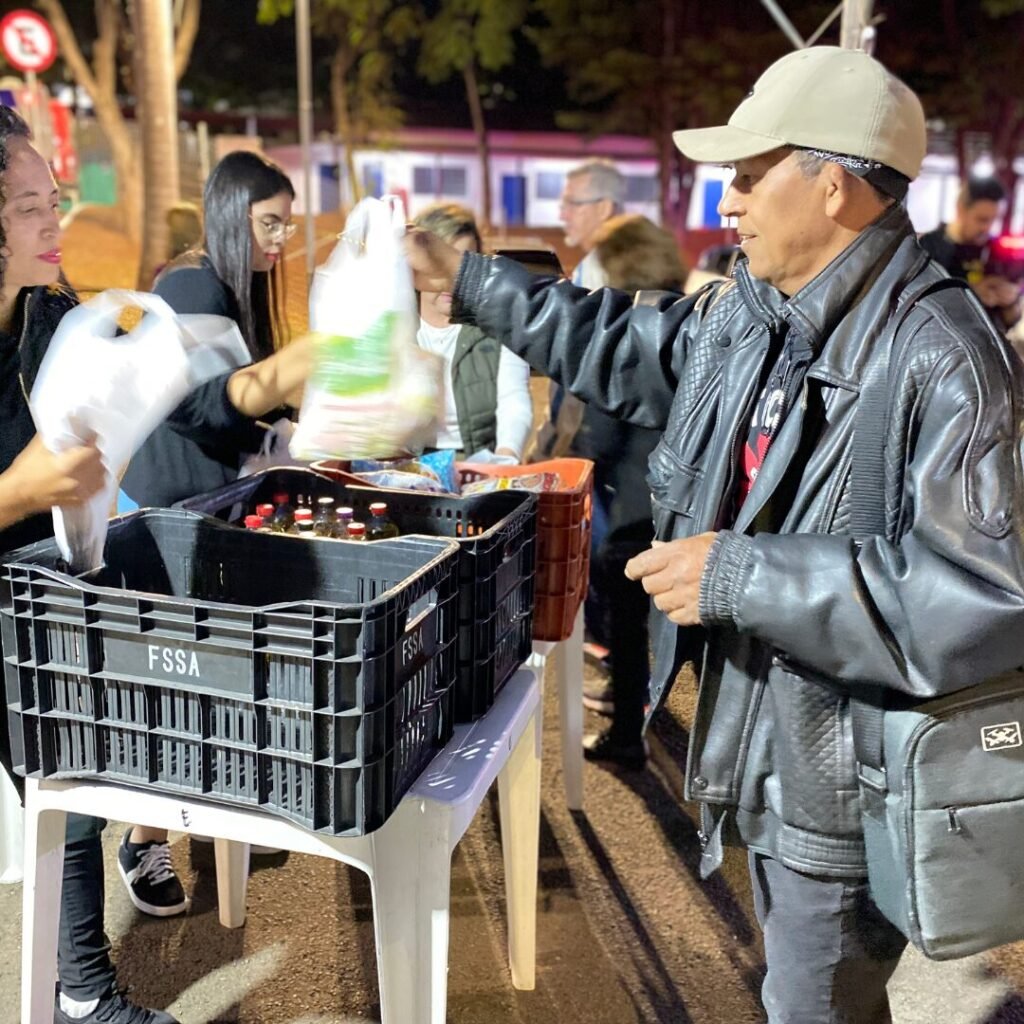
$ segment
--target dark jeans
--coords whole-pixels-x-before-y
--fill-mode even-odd
[[[766,856],[750,853],[749,862],[757,917],[763,932],[768,971],[761,993],[769,1024],[889,1024],[891,1018],[886,986],[908,942],[880,913],[870,897],[866,879],[841,879],[799,873]]]
[[[110,958],[110,946],[104,931],[104,866],[101,835],[105,822],[100,819],[68,814],[58,944],[58,973],[62,991],[76,1001],[88,1001],[102,996],[111,988],[117,978]]]
[[[591,597],[600,625],[595,632],[609,649],[610,674],[614,705],[611,732],[622,743],[639,743],[649,688],[649,652],[648,625],[650,605],[649,598],[641,583],[625,577],[625,565],[631,558],[650,547],[654,527],[647,521],[609,530],[591,559]]]

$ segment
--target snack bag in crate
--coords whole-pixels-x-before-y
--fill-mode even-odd
[[[395,197],[364,199],[351,211],[340,239],[326,264],[315,273],[310,298],[310,327],[318,334],[314,370],[306,387],[297,427],[289,446],[294,458],[382,458],[416,451],[434,439],[443,402],[442,359],[420,349],[414,340],[419,318],[415,292],[402,249],[405,221],[401,202]]]

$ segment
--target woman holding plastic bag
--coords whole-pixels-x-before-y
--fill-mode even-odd
[[[0,480],[8,486],[16,476],[17,509],[4,507],[0,520],[0,552],[52,534],[52,518],[43,509],[50,501],[72,505],[97,490],[105,473],[94,448],[78,447],[53,457],[42,447],[27,402],[37,373],[62,316],[77,305],[77,296],[60,280],[60,196],[46,161],[31,146],[28,126],[12,109],[0,105],[0,397],[3,428],[0,432]],[[97,819],[68,815],[58,954],[59,987],[53,1019],[60,1024],[76,1019],[84,1024],[175,1024],[171,1016],[134,1005],[119,992],[103,926],[103,858],[100,836],[102,825]],[[0,760],[8,763],[7,715],[0,715]],[[40,512],[15,524],[13,512]]]
[[[148,438],[132,459],[120,487],[139,506],[167,506],[185,498],[224,486],[237,478],[246,461],[258,456],[268,437],[283,436],[285,446],[290,432],[280,427],[288,422],[283,405],[297,406],[310,368],[311,341],[307,338],[283,345],[287,335],[282,309],[284,286],[282,259],[286,240],[295,232],[290,213],[295,190],[280,167],[256,153],[241,151],[226,155],[211,173],[204,194],[205,248],[174,260],[158,278],[154,291],[178,314],[206,313],[229,317],[238,325],[254,363],[227,378],[219,377],[195,389]],[[190,903],[171,864],[166,831],[138,826],[125,831],[119,851],[119,870],[134,905],[144,913],[167,918],[184,912]],[[271,430],[258,417],[279,421]],[[290,461],[285,451],[280,464]]]
[[[416,338],[420,347],[445,359],[443,421],[434,443],[440,449],[453,449],[471,461],[519,463],[532,428],[533,412],[529,387],[529,366],[520,358],[473,326],[452,324],[450,292],[419,292],[420,323]],[[482,252],[482,241],[471,210],[456,204],[437,204],[422,211],[412,221],[417,228],[433,233],[461,251]]]
[[[127,496],[140,506],[166,506],[190,496],[220,487],[236,479],[246,460],[260,453],[268,437],[268,428],[258,417],[287,422],[281,398],[297,407],[308,366],[308,342],[289,346],[283,313],[284,279],[282,262],[285,244],[296,228],[290,219],[294,188],[283,170],[257,153],[242,151],[227,154],[211,172],[204,194],[204,248],[175,259],[158,278],[154,291],[178,314],[206,313],[226,316],[237,323],[254,364],[229,390],[216,380],[198,388],[149,437],[133,458],[120,485]],[[285,445],[290,432],[276,425],[272,437],[283,435]]]

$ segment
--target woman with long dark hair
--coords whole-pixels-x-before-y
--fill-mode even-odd
[[[204,248],[180,256],[161,273],[153,290],[177,313],[225,315],[237,323],[254,363],[249,367],[251,396],[266,394],[260,375],[266,368],[271,386],[281,383],[274,368],[307,341],[288,344],[284,314],[283,250],[295,227],[290,218],[295,189],[280,167],[254,152],[240,151],[226,155],[209,176],[204,195]],[[255,410],[214,384],[198,387],[147,440],[133,458],[121,482],[122,491],[139,506],[166,506],[190,496],[212,490],[235,480],[246,457],[260,451],[268,428],[259,418],[281,403],[263,403]],[[119,852],[119,870],[134,905],[144,913],[164,917],[183,913],[190,903],[171,864],[166,831],[134,825],[125,832]],[[297,406],[299,396],[281,395]]]
[[[204,247],[175,259],[160,275],[153,290],[176,312],[225,315],[237,323],[254,363],[265,360],[289,340],[284,315],[284,277],[282,261],[285,244],[296,228],[290,219],[294,188],[280,167],[258,154],[242,150],[225,156],[210,174],[204,193]],[[223,394],[201,386],[150,437],[133,458],[122,481],[122,490],[139,506],[164,506],[234,481],[246,456],[260,451],[267,430],[263,424],[224,405]]]
[[[55,456],[44,447],[34,425],[28,401],[38,371],[62,316],[79,303],[76,294],[61,278],[59,193],[48,164],[31,144],[28,124],[10,107],[0,106],[0,423],[0,554],[53,534],[50,506],[77,504],[101,488],[107,476],[98,449],[86,445]],[[102,820],[70,813],[67,819],[58,949],[59,983],[53,1017],[55,1024],[176,1024],[170,1015],[135,1005],[119,992],[103,926],[104,869],[101,840]],[[11,764],[7,717],[0,714],[0,761],[9,772]]]

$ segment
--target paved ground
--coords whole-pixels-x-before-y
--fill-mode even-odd
[[[511,988],[506,959],[502,868],[495,803],[486,801],[454,857],[448,1020],[454,1024],[749,1024],[762,1020],[757,993],[764,966],[742,857],[731,853],[722,872],[708,883],[699,882],[693,810],[678,799],[693,691],[692,680],[681,683],[653,728],[653,766],[643,773],[618,773],[586,767],[586,813],[572,815],[565,807],[560,770],[556,701],[551,687],[546,700],[536,992],[520,993]],[[186,1024],[363,1024],[379,1020],[369,887],[359,871],[300,855],[268,859],[257,865],[251,881],[248,924],[235,932],[218,926],[212,856],[204,847],[193,857],[186,840],[175,841],[173,857],[195,900],[189,916],[168,921],[141,918],[131,907],[113,868],[113,853],[121,829],[112,825],[107,834],[109,873],[107,924],[122,981],[140,1001],[169,1008]],[[935,965],[908,953],[892,986],[896,1024],[1024,1024],[1024,946],[953,964]],[[98,218],[84,218],[72,228],[65,245],[69,278],[79,287],[131,286],[130,248]],[[0,887],[0,1024],[18,1021],[20,885]],[[289,265],[290,311],[300,330],[304,303],[303,258],[299,252]],[[318,224],[326,252],[336,224]]]
[[[720,876],[701,884],[696,873],[698,847],[692,810],[676,799],[693,687],[683,683],[658,721],[653,735],[654,763],[645,773],[615,773],[587,766],[585,814],[572,814],[565,809],[560,769],[557,706],[552,687],[546,700],[538,936],[537,989],[529,994],[512,990],[506,963],[502,868],[494,800],[485,802],[454,857],[448,1020],[454,1024],[748,1024],[762,1020],[757,995],[763,967],[743,858],[732,854]],[[218,925],[212,856],[203,847],[194,862],[185,840],[174,843],[174,859],[194,896],[193,910],[184,918],[159,922],[135,914],[114,872],[112,856],[120,829],[108,829],[109,875],[107,921],[122,981],[138,999],[169,1008],[186,1024],[364,1024],[379,1020],[369,887],[363,875],[341,865],[303,856],[268,858],[252,874],[247,926],[230,932]],[[1024,948],[1016,947],[956,964],[936,965],[908,953],[893,984],[894,1019],[900,1024],[1024,1024]],[[20,886],[0,886],[0,1024],[18,1021]]]

